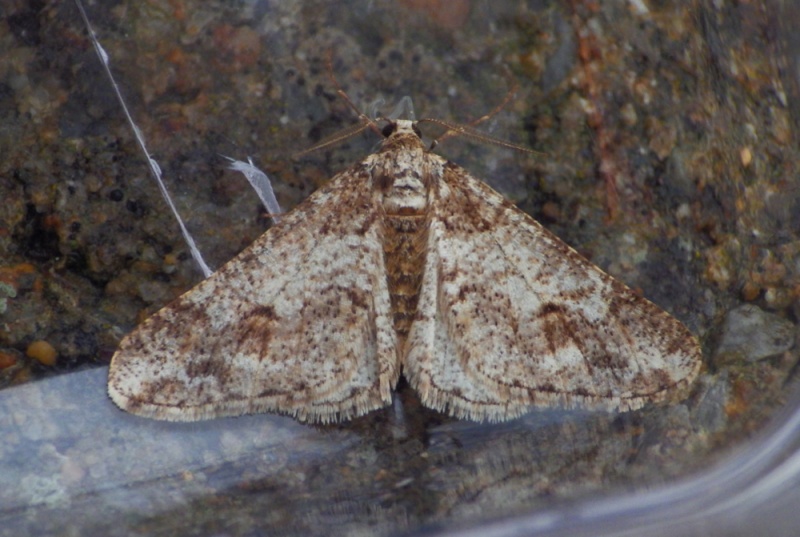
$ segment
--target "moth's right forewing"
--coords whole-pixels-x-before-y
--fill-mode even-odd
[[[535,406],[559,406],[611,410],[629,410],[676,395],[697,376],[703,359],[696,339],[680,322],[596,267],[493,190],[455,165],[449,164],[435,192],[427,256],[417,318],[411,330],[409,350],[404,366],[407,377],[426,405],[460,417],[492,421],[512,418]]]

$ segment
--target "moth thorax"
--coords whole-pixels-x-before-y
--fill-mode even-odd
[[[428,197],[427,189],[416,170],[408,170],[405,174],[387,178],[384,182],[384,193],[383,202],[385,214],[392,216],[417,215],[426,212]]]

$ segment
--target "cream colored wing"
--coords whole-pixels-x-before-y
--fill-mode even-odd
[[[459,417],[495,421],[514,418],[532,407],[557,406],[613,410],[635,409],[647,403],[665,400],[695,379],[703,359],[696,339],[681,323],[600,270],[496,192],[455,165],[448,163],[441,183],[435,191],[427,257],[417,317],[411,329],[404,373],[425,405]]]
[[[207,279],[153,316],[122,340],[109,369],[108,391],[115,404],[134,414],[165,420],[186,421],[270,411],[285,413],[304,421],[331,422],[354,417],[388,404],[400,372],[383,259],[381,221],[366,171],[357,167],[334,178],[248,248]]]

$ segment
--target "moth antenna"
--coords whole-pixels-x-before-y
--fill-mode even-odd
[[[361,111],[351,100],[342,88],[335,76],[333,66],[333,51],[328,49],[327,59],[326,61],[328,73],[332,83],[336,89],[338,95],[355,111],[362,122],[366,123],[366,127],[371,128],[377,135],[382,137],[381,130],[375,122]]]
[[[475,140],[480,142],[499,146],[531,154],[544,156],[544,153],[494,137],[477,130],[470,126],[457,124],[434,118],[425,118],[418,121],[418,123],[432,123],[446,128],[447,132],[442,136],[434,140],[431,144],[430,149],[436,147],[444,138],[455,135],[461,135]]]
[[[486,121],[494,116],[507,106],[509,102],[513,99],[519,87],[518,82],[513,77],[510,72],[506,69],[504,73],[510,84],[510,88],[502,102],[500,103],[487,113],[480,117],[467,123],[467,126],[459,126],[466,130],[470,127],[474,127]],[[450,129],[442,135],[432,142],[431,149],[448,138],[458,134],[470,135],[457,129]],[[519,149],[512,144],[498,143],[498,140],[488,137],[492,140],[482,140],[489,143]],[[531,151],[523,148],[523,150],[530,152]]]
[[[357,114],[360,121],[353,125],[345,128],[325,138],[316,144],[291,156],[294,160],[316,151],[335,145],[360,133],[369,128],[379,136],[383,137],[381,129],[374,120],[360,110],[343,90],[335,76],[333,66],[333,53],[329,49],[326,59],[326,66],[331,83],[336,89],[337,95],[343,99]],[[369,106],[372,111],[383,103],[382,99],[378,99]]]
[[[336,132],[310,147],[292,155],[292,159],[297,159],[311,153],[339,143],[356,135],[371,127],[376,127],[375,122],[366,122],[362,120],[362,122],[354,124]]]

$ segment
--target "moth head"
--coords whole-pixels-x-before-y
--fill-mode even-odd
[[[384,137],[387,138],[391,137],[394,133],[404,133],[413,134],[422,139],[422,134],[415,121],[409,120],[393,120],[385,119],[389,122],[384,126],[381,132]]]

